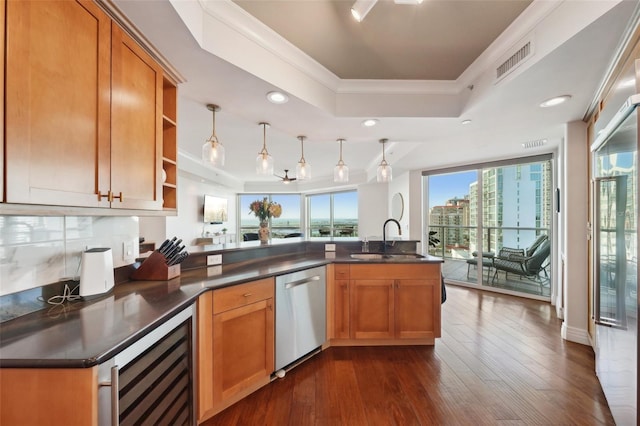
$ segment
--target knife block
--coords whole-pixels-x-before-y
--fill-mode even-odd
[[[166,263],[165,257],[156,250],[148,257],[141,264],[131,275],[131,279],[136,280],[170,280],[180,275],[180,264],[169,266]]]

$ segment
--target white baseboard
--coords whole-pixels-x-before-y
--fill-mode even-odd
[[[591,345],[588,333],[586,329],[571,327],[567,326],[566,322],[563,322],[561,329],[561,335],[563,339],[573,342],[585,345]]]

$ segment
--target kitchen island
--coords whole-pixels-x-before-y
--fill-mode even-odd
[[[268,245],[240,244],[230,248],[200,247],[194,249],[180,276],[169,281],[129,281],[116,285],[112,293],[95,301],[71,303],[66,306],[34,313],[4,323],[0,337],[0,371],[3,388],[1,401],[3,407],[10,407],[19,399],[21,408],[18,415],[25,416],[25,407],[35,404],[28,395],[43,396],[26,389],[19,391],[21,384],[32,385],[24,377],[32,377],[31,372],[46,372],[52,376],[38,379],[53,384],[63,374],[76,373],[89,388],[98,388],[97,366],[110,360],[185,310],[193,306],[204,295],[223,288],[255,282],[287,273],[328,265],[329,270],[346,265],[356,267],[379,264],[410,265],[430,265],[439,281],[441,259],[428,256],[387,259],[364,260],[351,258],[351,253],[359,250],[359,242],[336,244],[336,251],[324,252],[324,243],[299,241]],[[79,392],[84,388],[74,380],[72,385],[59,392],[49,393],[48,397],[54,400],[63,414],[70,394]],[[335,326],[335,297],[329,296],[327,300],[329,344],[333,343]],[[88,400],[97,397],[97,391],[88,394],[83,390],[81,399],[87,399],[88,424],[96,423],[97,403]],[[207,255],[222,254],[222,265],[206,267]],[[201,401],[197,418],[201,420],[217,411],[212,406],[205,410]],[[439,305],[440,287],[436,286],[429,290]],[[439,308],[435,314],[437,329],[429,340],[439,336]],[[332,289],[336,274],[329,274],[328,288]],[[10,419],[11,410],[3,410],[1,420]],[[202,371],[203,360],[196,359],[197,371]],[[196,342],[195,353],[203,342]],[[200,389],[195,392],[200,398]]]

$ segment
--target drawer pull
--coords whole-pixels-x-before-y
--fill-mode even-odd
[[[247,293],[243,294],[243,297],[246,297],[244,298],[252,296],[252,293]]]

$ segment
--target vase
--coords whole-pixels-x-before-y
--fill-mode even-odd
[[[261,221],[260,223],[260,227],[258,232],[259,240],[262,244],[267,244],[269,240],[270,232],[267,221]]]

